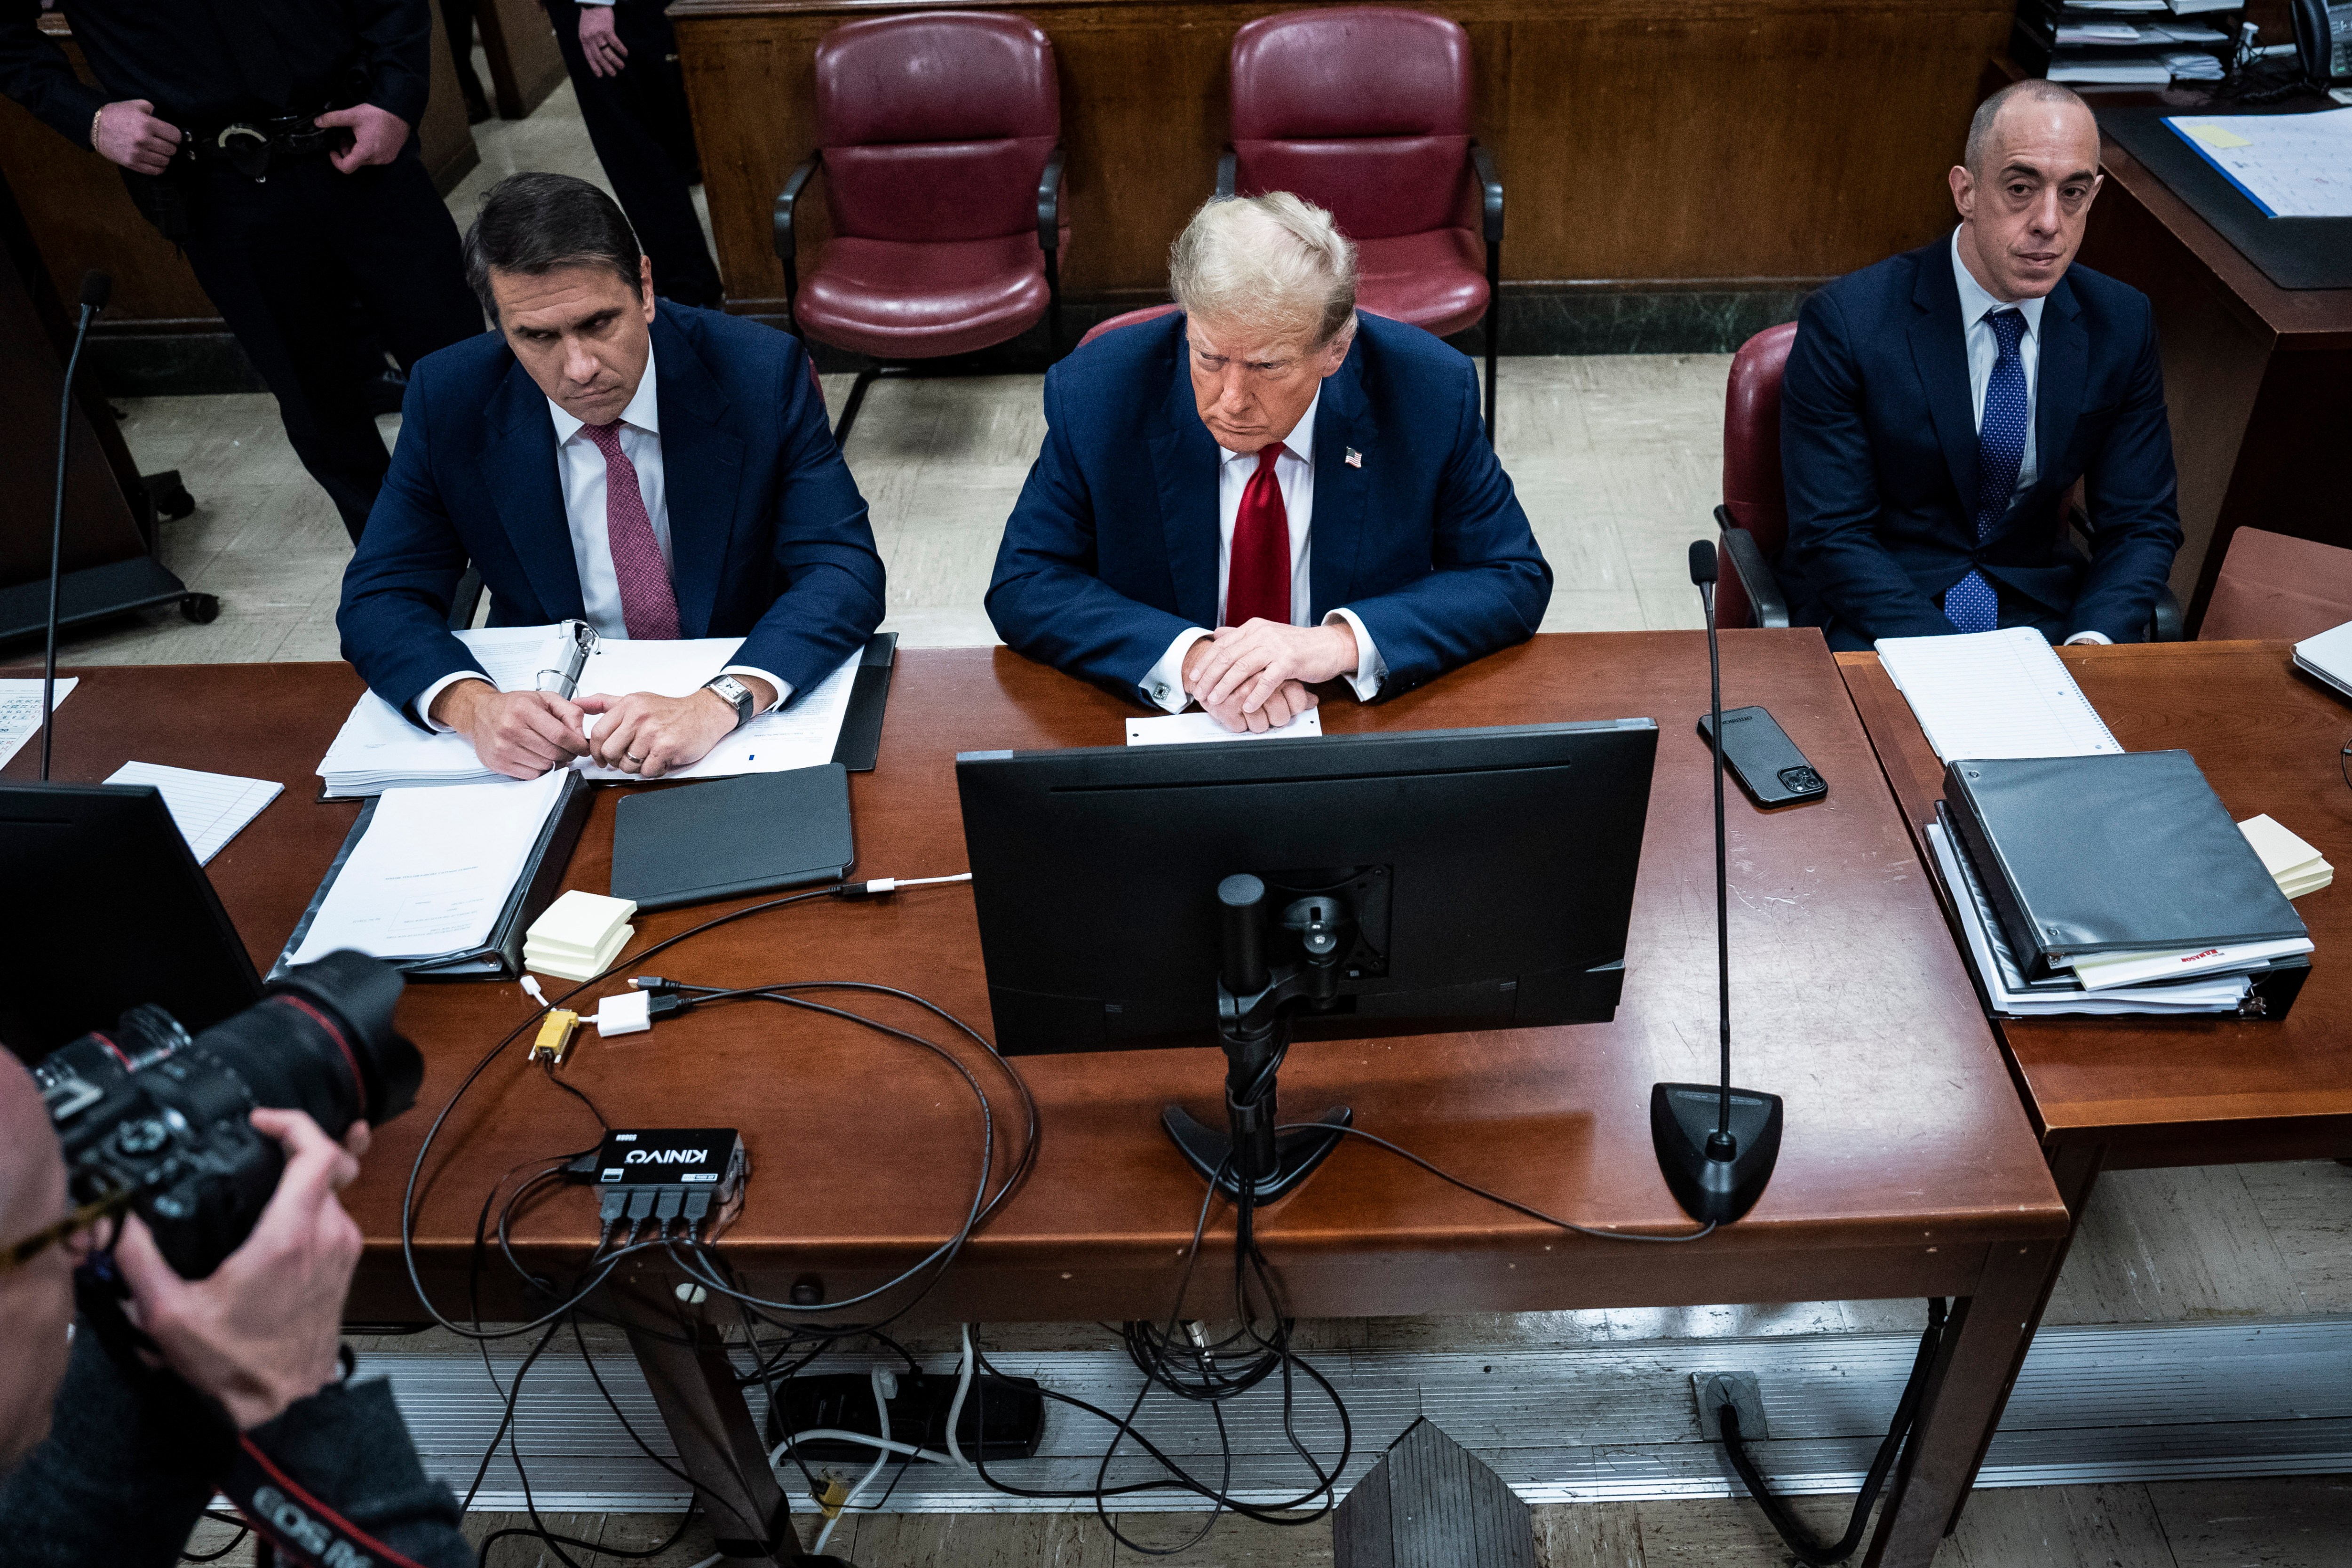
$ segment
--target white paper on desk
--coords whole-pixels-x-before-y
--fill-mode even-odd
[[[0,765],[5,765],[39,728],[43,680],[37,679],[0,679]],[[55,700],[59,707],[78,684],[78,678],[59,677],[56,681]]]
[[[1318,738],[1323,734],[1318,706],[1296,716],[1285,726],[1262,731],[1239,732],[1227,730],[1207,712],[1198,710],[1164,717],[1128,719],[1126,726],[1127,745],[1146,745]]]
[[[723,738],[698,763],[663,774],[665,778],[691,779],[789,771],[832,762],[863,652],[854,652],[818,685],[780,710],[759,715]],[[581,694],[648,691],[669,696],[687,696],[721,671],[740,646],[740,638],[673,642],[605,641],[591,658],[579,688]],[[635,782],[636,773],[597,766],[584,760],[575,764],[585,776],[599,781]]]
[[[110,784],[152,784],[159,790],[173,818],[200,865],[206,864],[247,825],[280,794],[284,786],[275,782],[133,762],[127,763],[104,782]]]
[[[2042,634],[2029,626],[1982,633],[1880,639],[1874,645],[1885,669],[1905,697],[1939,759],[2059,757],[2124,752]]]
[[[2104,992],[2118,987],[2161,982],[2169,977],[2205,973],[2221,974],[2266,966],[2272,959],[2312,952],[2315,946],[2307,937],[2200,949],[2183,949],[2151,954],[2078,955],[2071,967],[2085,992]]]
[[[484,943],[520,875],[567,778],[557,769],[534,781],[386,790],[379,798],[367,831],[335,879],[292,963],[310,963],[334,950],[350,948],[383,959],[414,959],[469,951]]]
[[[358,781],[364,792],[394,779],[405,788],[429,784],[485,783],[494,773],[481,764],[468,738],[456,733],[434,733],[413,723],[372,690],[362,694],[318,766],[317,774],[333,789],[339,781]],[[502,691],[534,689],[539,671],[559,655],[557,626],[467,629],[457,634]]]
[[[2298,114],[2240,114],[2167,117],[2164,123],[2251,199],[2268,217],[2352,217],[2352,109]]]

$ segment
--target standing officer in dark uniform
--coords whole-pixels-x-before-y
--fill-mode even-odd
[[[679,303],[704,308],[720,308],[724,292],[688,189],[701,183],[701,172],[673,30],[665,12],[669,0],[544,0],[593,143],[614,192],[652,264],[655,293]]]
[[[99,88],[79,81],[61,50],[38,33],[39,0],[0,0],[0,89],[66,138],[121,165],[134,201],[163,235],[183,248],[201,284],[278,399],[289,442],[357,541],[390,462],[372,414],[364,322],[404,366],[483,329],[478,307],[464,280],[457,229],[415,150],[412,132],[426,107],[432,9],[421,0],[61,0]]]

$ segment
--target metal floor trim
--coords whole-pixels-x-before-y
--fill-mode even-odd
[[[1307,1358],[1339,1388],[1353,1425],[1354,1452],[1338,1481],[1341,1496],[1413,1419],[1425,1415],[1486,1462],[1530,1503],[1726,1497],[1741,1489],[1720,1449],[1698,1435],[1690,1373],[1744,1369],[1761,1378],[1769,1436],[1751,1448],[1776,1489],[1794,1494],[1856,1490],[1916,1352],[1911,1335],[1870,1334],[1611,1342],[1532,1350],[1326,1352]],[[2045,1329],[2038,1336],[1978,1484],[2011,1487],[2352,1472],[2352,1316]],[[670,1511],[685,1504],[684,1489],[630,1442],[577,1358],[547,1356],[533,1367],[518,1407],[517,1432],[534,1503],[541,1510]],[[364,1357],[360,1373],[389,1375],[429,1471],[465,1489],[503,1411],[478,1355],[376,1353]],[[1283,1436],[1278,1395],[1269,1383],[1227,1407],[1236,1496],[1262,1505],[1290,1501],[1315,1483]],[[1039,1458],[992,1467],[1006,1479],[1038,1490],[1092,1488],[1109,1428],[1069,1406],[1051,1406]],[[1000,1370],[1123,1411],[1139,1376],[1120,1352],[991,1352]],[[914,1465],[887,1501],[891,1512],[1054,1511],[1091,1508],[1089,1501],[1019,1499],[989,1489],[972,1471]],[[1221,1464],[1209,1413],[1162,1394],[1146,1405],[1140,1428],[1193,1473],[1214,1479]],[[598,1371],[638,1432],[671,1458],[660,1420],[633,1361],[600,1358]],[[1301,1439],[1328,1463],[1340,1444],[1330,1405],[1302,1382],[1295,1420]],[[526,1499],[513,1462],[502,1448],[476,1500],[477,1508],[520,1510]],[[1197,1509],[1197,1497],[1175,1489],[1119,1499],[1120,1511]],[[1158,1468],[1130,1447],[1109,1469],[1112,1483],[1150,1480]],[[887,1356],[835,1356],[810,1370],[854,1371],[895,1363]],[[503,1386],[522,1354],[492,1351]]]

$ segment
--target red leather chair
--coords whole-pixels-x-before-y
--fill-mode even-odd
[[[1446,335],[1486,323],[1486,427],[1493,437],[1503,191],[1491,155],[1471,137],[1472,84],[1469,42],[1462,27],[1450,20],[1399,8],[1345,6],[1273,15],[1238,29],[1230,54],[1232,147],[1219,162],[1218,195],[1290,191],[1328,210],[1359,249],[1360,309]]]
[[[1063,164],[1055,56],[1045,35],[1025,18],[1003,14],[944,11],[855,20],[825,35],[814,55],[818,149],[789,175],[773,205],[773,245],[785,271],[788,316],[803,335],[878,361],[858,375],[835,431],[844,439],[873,379],[886,369],[974,352],[1013,339],[1050,314],[1059,327],[1059,260],[1069,237],[1059,213]],[[794,218],[799,196],[822,167],[833,233],[803,284],[798,268]]]
[[[1750,338],[1736,353],[1729,374],[1726,400],[1722,496],[1715,515],[1719,527],[1717,624],[1728,626],[1788,626],[1790,612],[1772,572],[1787,538],[1787,511],[1780,456],[1781,383],[1798,327],[1791,322],[1772,327]]]
[[[1089,329],[1081,338],[1077,346],[1082,348],[1100,336],[1121,328],[1160,318],[1176,311],[1180,307],[1171,303],[1143,308],[1125,312],[1108,319]]]
[[[2352,550],[2242,526],[2233,531],[2198,631],[2197,640],[2263,639],[2303,640],[2352,619]]]
[[[1788,516],[1781,462],[1780,430],[1782,378],[1798,328],[1792,321],[1769,328],[1748,339],[1735,354],[1727,386],[1722,502],[1714,512],[1719,528],[1717,614],[1720,626],[1789,626],[1789,607],[1774,571],[1787,540]],[[2181,608],[2168,588],[2161,593],[2146,636],[2151,641],[2180,640]],[[2071,525],[2087,540],[2091,526],[2079,506],[2070,507]]]

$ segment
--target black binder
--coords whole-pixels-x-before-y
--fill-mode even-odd
[[[2164,751],[2053,758],[1960,760],[1947,766],[1946,796],[1953,823],[2030,980],[2051,974],[2054,958],[2127,951],[2189,948],[2305,938],[2308,931],[2186,751]]]
[[[527,930],[561,893],[565,870],[589,814],[594,786],[579,773],[568,773],[537,842],[487,942],[479,948],[439,958],[394,963],[411,981],[514,979],[523,972],[521,952]],[[285,973],[331,889],[367,830],[381,797],[367,798],[335,858],[302,915],[268,977],[273,982]]]
[[[875,770],[892,676],[898,633],[877,633],[869,639],[861,656],[833,760],[851,773]]]
[[[855,860],[846,769],[837,763],[784,772],[749,774],[632,794],[616,803],[610,892],[633,901],[644,911],[841,879]]]

